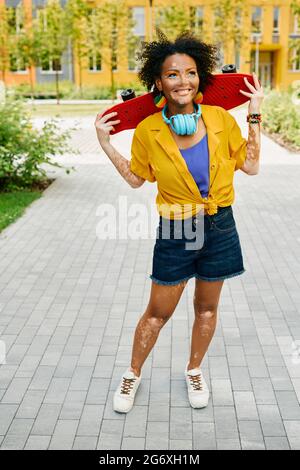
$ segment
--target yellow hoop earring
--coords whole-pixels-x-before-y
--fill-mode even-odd
[[[155,106],[161,109],[166,105],[167,101],[165,97],[165,96],[160,93],[159,95],[158,95],[154,98]]]
[[[194,100],[195,103],[198,104],[202,103],[203,99],[203,95],[201,91],[199,91],[195,97]]]

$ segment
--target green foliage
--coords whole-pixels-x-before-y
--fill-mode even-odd
[[[8,190],[23,189],[32,186],[33,183],[47,179],[47,175],[45,169],[40,165],[47,164],[61,168],[65,168],[57,162],[52,161],[51,156],[61,155],[66,152],[79,153],[67,145],[70,133],[74,128],[61,132],[56,119],[52,119],[45,122],[41,130],[35,129],[32,124],[29,116],[21,102],[12,100],[0,105],[0,190]],[[66,167],[66,172],[69,173],[70,169]]]
[[[69,81],[60,81],[60,98],[65,99],[83,99],[87,100],[92,99],[98,100],[99,99],[112,99],[111,86],[97,86],[87,85],[82,87],[82,91],[71,82]],[[55,98],[55,83],[54,82],[37,84],[35,87],[34,98],[43,99]],[[9,93],[13,95],[17,98],[29,98],[31,95],[30,85],[26,83],[9,88]],[[125,84],[118,84],[118,89],[133,88],[137,93],[142,93],[146,91],[145,87],[137,81]]]
[[[191,20],[189,14],[189,8],[184,0],[178,0],[174,5],[170,6],[159,7],[157,11],[156,20],[156,26],[165,33],[169,40],[175,40],[176,36],[185,31],[191,29]]]
[[[279,134],[284,142],[293,144],[296,148],[300,150],[300,90],[293,89],[291,87],[286,91],[280,91],[272,90],[266,94],[262,107],[263,119],[263,127],[270,133]]]

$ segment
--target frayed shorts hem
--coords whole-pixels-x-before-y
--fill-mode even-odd
[[[193,275],[198,279],[208,281],[218,281],[223,280],[237,276],[243,274],[246,270],[244,269],[240,271],[235,273],[222,276],[218,277],[210,278],[202,276],[200,276],[197,274]]]
[[[153,276],[151,275],[149,276],[151,280],[156,283],[162,285],[175,285],[180,284],[180,283],[188,280],[195,276],[195,274],[193,274],[191,275],[186,277],[179,280],[173,281],[163,281],[159,280]]]
[[[157,284],[162,285],[170,285],[170,286],[179,284],[192,278],[192,277],[196,277],[196,279],[207,281],[211,282],[224,280],[230,278],[243,274],[246,270],[244,269],[240,271],[235,273],[217,277],[212,278],[204,277],[206,276],[201,276],[195,273],[179,280],[173,281],[163,281],[159,280],[152,275],[149,276],[151,280]]]

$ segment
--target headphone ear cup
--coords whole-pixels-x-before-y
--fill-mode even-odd
[[[188,133],[189,125],[189,116],[186,114],[183,115],[184,123],[184,134],[187,134]]]
[[[182,116],[181,114],[177,114],[174,119],[174,123],[175,131],[178,135],[182,135]]]
[[[186,123],[185,116],[187,115],[180,114],[181,126],[181,135],[184,135],[186,132]]]
[[[191,128],[191,132],[194,134],[196,132],[197,128],[197,124],[195,118],[192,116],[190,116]]]

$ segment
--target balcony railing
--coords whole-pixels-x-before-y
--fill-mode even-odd
[[[280,34],[277,32],[273,32],[272,35],[272,43],[274,44],[278,44],[280,41]]]
[[[257,32],[255,33],[251,33],[250,38],[250,42],[253,43],[258,43],[256,42],[261,43],[262,41],[262,34],[261,32]]]

